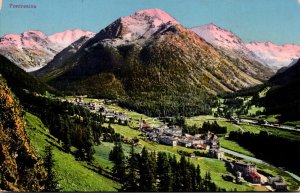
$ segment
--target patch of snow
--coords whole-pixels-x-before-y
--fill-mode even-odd
[[[85,31],[78,29],[74,30],[68,30],[58,33],[53,34],[49,36],[48,35],[48,39],[53,43],[61,47],[62,50],[80,38],[84,36],[91,37],[95,34],[93,32]]]
[[[91,32],[80,30],[67,30],[63,32],[57,33],[50,36],[45,35],[43,32],[36,30],[30,30],[19,34],[8,34],[4,36],[0,39],[0,54],[5,56],[20,67],[26,71],[33,71],[45,66],[48,62],[52,60],[54,56],[68,46],[82,37],[88,38],[92,37],[96,34]]]
[[[270,42],[257,42],[246,43],[242,41],[239,37],[232,32],[221,28],[211,23],[203,26],[191,28],[190,30],[194,32],[208,42],[215,46],[227,51],[231,54],[240,54],[250,59],[255,60],[270,67],[275,70],[288,65],[296,58],[300,58],[300,46],[288,44],[281,46],[276,45]]]

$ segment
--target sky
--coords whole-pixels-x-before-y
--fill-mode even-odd
[[[120,17],[130,15],[139,10],[150,8],[158,8],[164,10],[178,20],[184,27],[193,27],[213,23],[222,28],[232,31],[240,37],[246,42],[254,41],[257,42],[265,42],[269,41],[279,45],[286,44],[295,44],[300,45],[300,0],[0,0],[2,3],[2,8],[0,12],[0,36],[10,33],[21,33],[28,30],[38,30],[42,31],[48,35],[70,29],[81,29],[95,32],[99,31]],[[36,8],[11,8],[12,4],[16,5],[23,4],[28,4],[36,6]]]

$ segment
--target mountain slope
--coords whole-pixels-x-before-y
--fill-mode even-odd
[[[250,59],[255,60],[256,59],[254,54],[248,49],[243,41],[236,35],[232,32],[226,30],[219,27],[214,24],[211,23],[209,24],[197,27],[190,28],[190,30],[194,32],[198,35],[203,38],[208,42],[217,47],[223,50],[236,57],[246,57]]]
[[[119,183],[103,176],[95,171],[91,170],[83,163],[79,161],[70,153],[66,153],[63,149],[63,145],[57,141],[59,140],[53,136],[49,130],[39,118],[32,114],[26,112],[25,117],[27,127],[26,131],[33,147],[36,149],[38,154],[44,155],[43,151],[47,145],[52,144],[53,146],[53,153],[55,161],[54,168],[56,172],[56,176],[59,181],[60,187],[62,192],[69,191],[80,192],[93,191],[97,192],[102,191],[109,191],[114,192],[121,187]]]
[[[32,72],[32,74],[38,77],[45,76],[43,75],[51,76],[52,74],[56,74],[59,73],[55,70],[59,70],[60,66],[64,64],[72,55],[78,51],[81,46],[95,34],[92,34],[88,36],[84,36],[80,38],[67,47],[57,54],[54,57],[47,65],[36,71]]]
[[[96,96],[107,97],[98,92],[101,88],[103,92],[115,90],[115,98],[126,98],[137,102],[143,106],[143,100],[155,102],[161,102],[162,104],[171,105],[175,102],[182,101],[179,105],[184,105],[190,106],[197,101],[200,106],[207,97],[226,91],[231,92],[241,88],[259,84],[271,74],[268,68],[261,65],[254,65],[231,58],[213,47],[197,35],[182,26],[171,16],[159,9],[150,9],[137,12],[130,16],[120,18],[102,30],[82,46],[74,55],[58,68],[60,73],[54,73],[48,72],[51,76],[44,75],[49,82],[58,89],[71,91],[80,94],[88,94]],[[103,76],[109,76],[111,81],[103,82]],[[111,83],[115,86],[113,88],[109,87]],[[100,89],[93,89],[98,86]]]
[[[0,164],[0,189],[11,191],[43,191],[43,181],[46,175],[45,170],[42,165],[42,163],[33,150],[30,145],[30,143],[25,132],[25,126],[23,120],[23,112],[15,98],[6,84],[2,77],[0,77]]]
[[[243,58],[247,58],[252,61],[255,61],[261,63],[270,67],[275,71],[282,67],[286,66],[291,63],[293,59],[300,57],[300,46],[294,45],[288,45],[278,46],[274,44],[269,42],[263,43],[256,42],[246,43],[241,40],[237,35],[230,31],[221,28],[213,24],[208,24],[206,25],[192,28],[189,30],[193,31],[210,43],[215,46],[226,52],[234,57]]]
[[[84,36],[89,36],[94,33],[86,31],[78,30],[69,30],[51,35],[47,37],[43,32],[39,31],[32,30],[19,34],[8,34],[4,36],[0,39],[0,54],[5,56],[20,67],[27,71],[33,71],[38,69],[42,67],[48,63],[56,54],[75,41]]]
[[[0,73],[6,80],[8,85],[13,91],[17,95],[21,93],[24,89],[29,91],[31,92],[35,92],[40,94],[44,94],[47,92],[54,94],[58,94],[58,92],[57,91],[46,84],[40,81],[23,70],[10,61],[6,58],[4,56],[0,55]]]
[[[281,73],[278,73],[269,80],[272,85],[264,100],[264,104],[266,108],[268,114],[281,114],[281,121],[294,120],[300,120],[300,79],[299,75],[300,71],[300,60],[292,66]]]

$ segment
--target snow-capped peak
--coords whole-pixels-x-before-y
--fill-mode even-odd
[[[34,37],[45,38],[47,37],[44,33],[38,30],[28,30],[30,31],[26,31],[22,33],[22,36],[28,38]]]
[[[31,71],[36,70],[42,67],[48,63],[59,52],[80,38],[84,36],[90,38],[95,34],[87,31],[79,30],[68,30],[48,36],[42,32],[37,30],[30,30],[24,32],[20,34],[8,34],[0,38],[0,54],[5,56],[20,67],[27,71]]]
[[[107,44],[112,44],[116,46],[122,44],[126,44],[136,42],[134,43],[142,44],[158,32],[168,28],[169,26],[173,25],[177,25],[181,24],[171,16],[165,12],[159,9],[146,9],[144,10],[140,10],[129,16],[122,17],[117,20],[99,32],[96,36],[96,41],[101,41],[105,39],[107,40]],[[93,46],[97,45],[97,42],[94,42]]]
[[[245,49],[242,41],[240,38],[230,31],[228,31],[219,27],[212,23],[209,24],[197,27],[192,28],[190,29],[210,43],[216,46],[217,46],[231,50],[236,50]]]
[[[84,36],[91,37],[95,34],[93,32],[85,31],[78,29],[74,29],[76,30],[68,30],[61,32],[53,34],[49,36],[48,37],[49,40],[55,44],[63,48],[65,48],[81,37]]]
[[[300,46],[297,45],[287,44],[280,46],[275,44],[271,42],[251,42],[245,44],[248,49],[250,50],[265,63],[277,69],[287,66],[296,58],[300,58]]]
[[[190,29],[213,45],[223,50],[227,51],[230,55],[235,54],[245,56],[250,59],[255,60],[259,62],[269,66],[275,70],[288,65],[291,63],[293,58],[300,58],[300,46],[288,44],[281,46],[276,45],[271,42],[254,42],[246,43],[242,41],[239,37],[232,32],[219,27],[211,23],[206,25],[192,28]]]
[[[153,9],[147,9],[138,11],[133,14],[132,17],[148,17],[154,20],[158,20],[162,22],[160,23],[166,23],[171,22],[173,24],[179,24],[179,22],[170,15],[169,14],[165,12],[160,9],[155,8]]]

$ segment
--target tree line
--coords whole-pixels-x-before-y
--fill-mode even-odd
[[[226,191],[217,187],[215,183],[211,181],[211,176],[209,172],[206,173],[204,179],[201,175],[200,165],[196,166],[193,164],[183,156],[177,162],[176,155],[172,156],[163,152],[150,152],[144,147],[140,153],[136,153],[133,144],[131,147],[129,157],[125,156],[121,143],[116,143],[108,158],[114,163],[113,170],[113,174],[123,185],[120,191],[133,192],[142,191],[152,192],[156,191],[163,192],[168,192],[175,191],[179,192],[202,191]]]
[[[216,134],[226,134],[227,132],[227,127],[220,126],[217,122],[217,121],[212,122],[206,121],[205,121],[202,126],[203,127],[195,126],[197,125],[189,126],[185,125],[183,128],[183,132],[186,133],[191,134],[191,135],[207,133],[208,131],[212,132]]]

